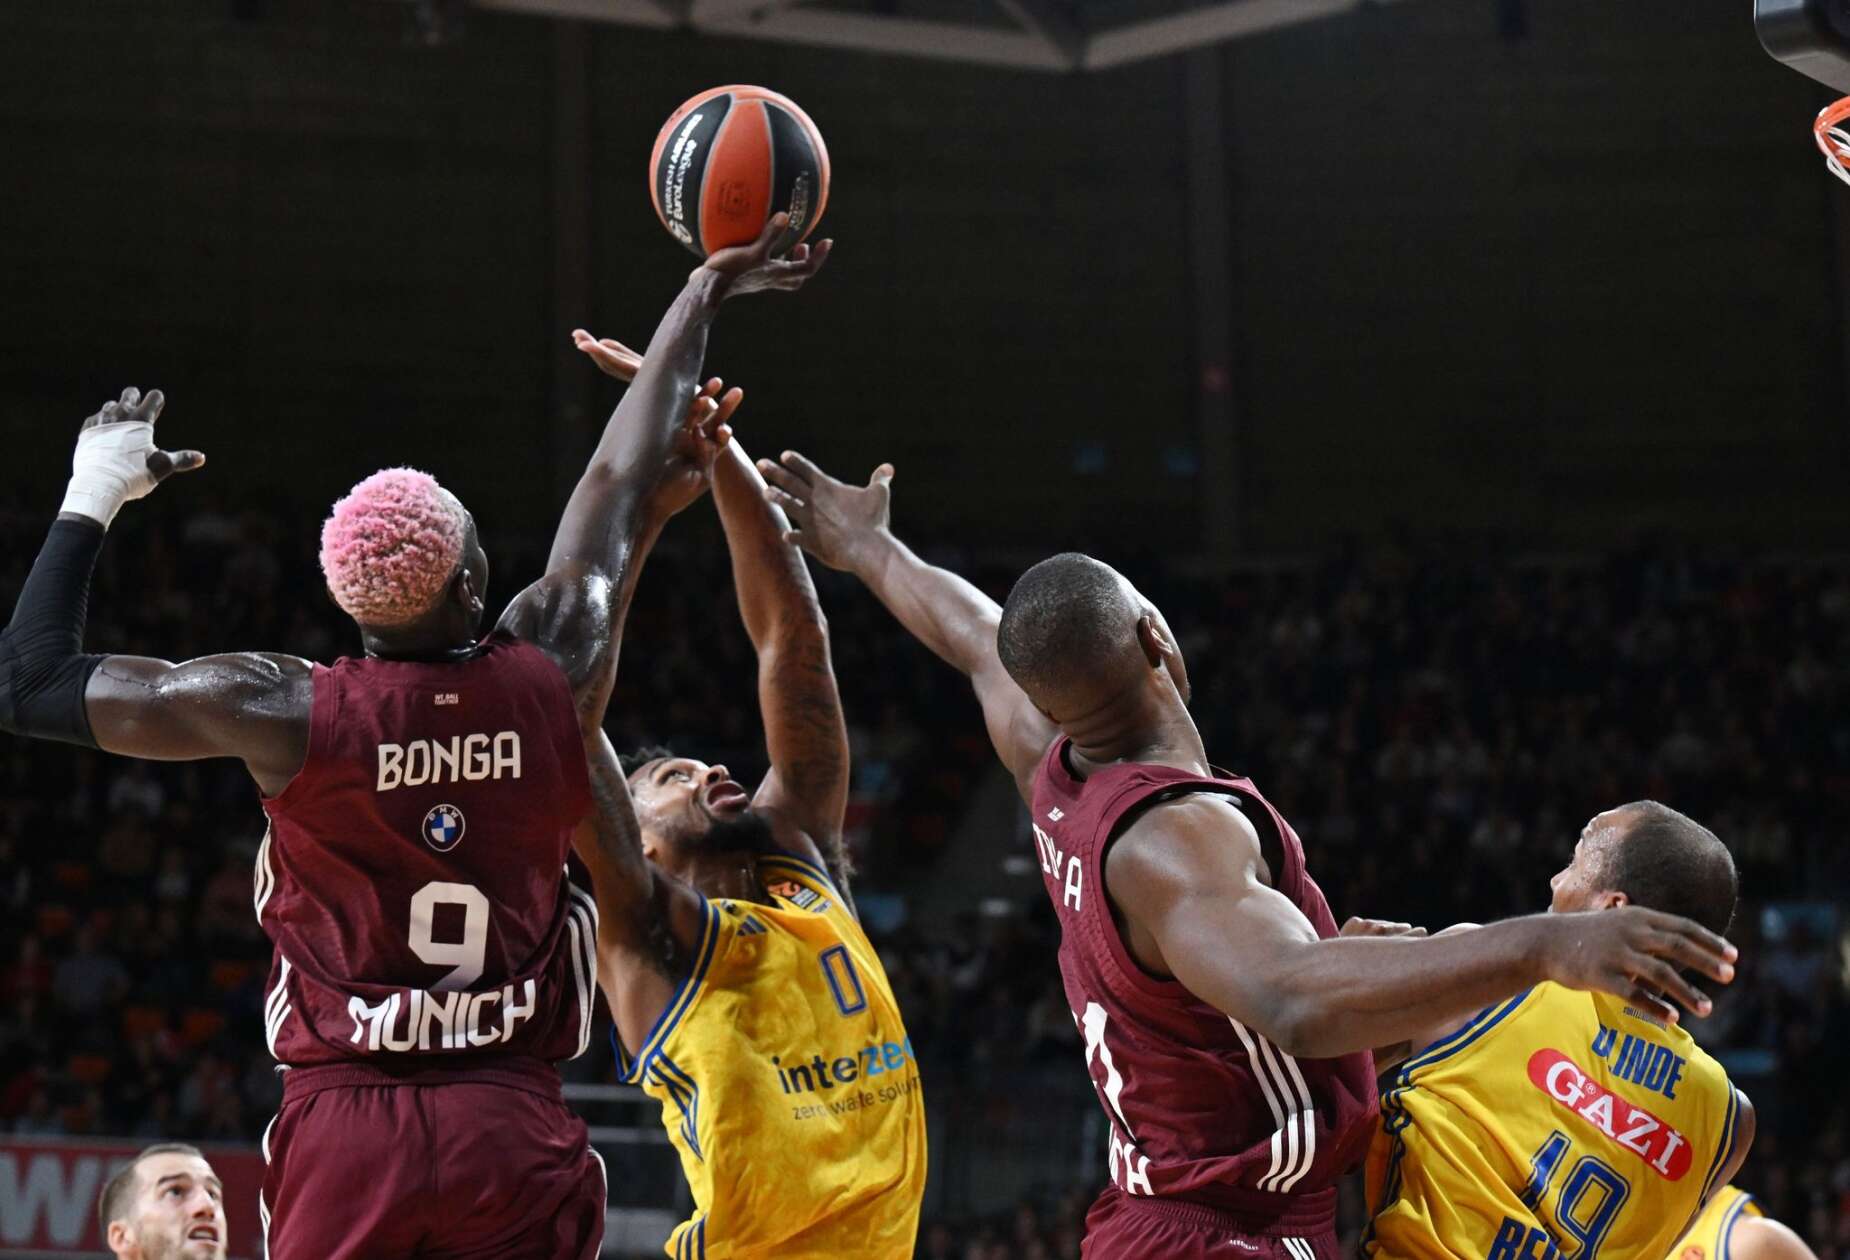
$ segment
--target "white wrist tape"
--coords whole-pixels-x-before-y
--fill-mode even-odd
[[[89,517],[108,527],[124,502],[146,496],[157,483],[147,467],[147,456],[155,450],[152,423],[127,421],[103,424],[81,431],[73,458],[73,472],[61,509]]]

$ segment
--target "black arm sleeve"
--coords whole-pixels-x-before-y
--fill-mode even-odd
[[[95,747],[84,700],[88,679],[104,656],[82,654],[90,582],[106,531],[94,521],[55,520],[20,594],[11,622],[0,633],[0,731]]]

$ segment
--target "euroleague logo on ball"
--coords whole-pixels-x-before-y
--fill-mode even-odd
[[[425,838],[432,848],[440,852],[447,852],[455,847],[463,837],[466,827],[464,815],[457,807],[446,803],[437,805],[428,811],[423,820],[422,831]]]

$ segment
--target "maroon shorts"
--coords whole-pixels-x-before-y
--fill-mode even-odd
[[[595,1260],[602,1240],[606,1199],[603,1164],[588,1143],[585,1124],[563,1102],[556,1073],[544,1063],[510,1061],[502,1065],[391,1074],[365,1065],[310,1067],[287,1071],[281,1108],[265,1135],[266,1176],[260,1205],[269,1260],[380,1260],[413,1257],[447,1260]]]
[[[1115,1187],[1107,1187],[1088,1212],[1081,1252],[1082,1260],[1339,1260],[1338,1240],[1328,1212],[1321,1212],[1301,1226],[1285,1223],[1258,1227],[1251,1220],[1201,1205],[1128,1195]],[[1302,1235],[1277,1231],[1304,1229]]]

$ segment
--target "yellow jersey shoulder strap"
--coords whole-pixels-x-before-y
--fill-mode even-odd
[[[1736,1187],[1729,1186],[1717,1193],[1716,1198],[1726,1205],[1723,1210],[1717,1236],[1717,1254],[1720,1260],[1728,1260],[1731,1236],[1734,1226],[1744,1216],[1758,1217],[1765,1215],[1753,1195]]]
[[[1672,1249],[1669,1260],[1728,1260],[1732,1229],[1743,1216],[1764,1215],[1751,1193],[1730,1185],[1717,1192],[1682,1239]]]
[[[613,1028],[612,1037],[620,1082],[628,1084],[639,1083],[650,1064],[705,991],[707,978],[714,961],[740,927],[740,917],[721,913],[719,905],[703,896],[701,900],[701,929],[690,967],[634,1055],[629,1055]]]
[[[758,856],[757,866],[761,881],[774,896],[828,920],[848,939],[860,943],[865,942],[864,932],[849,902],[823,867],[808,859],[786,850]]]
[[[1409,1058],[1396,1073],[1396,1082],[1403,1085],[1411,1082],[1413,1075],[1423,1069],[1470,1054],[1495,1029],[1513,1019],[1538,1009],[1555,996],[1545,983],[1523,991],[1503,1001],[1484,1008],[1458,1028]]]

